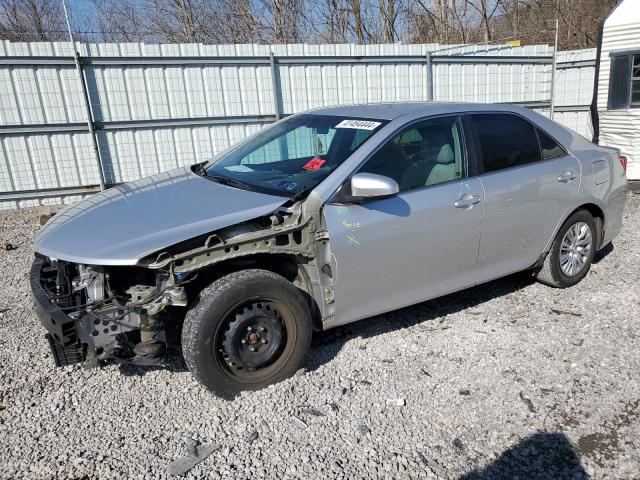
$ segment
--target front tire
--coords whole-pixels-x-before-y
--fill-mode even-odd
[[[578,210],[571,215],[561,227],[541,268],[536,275],[538,281],[552,287],[561,288],[568,288],[580,282],[587,274],[590,268],[596,249],[598,237],[594,217],[587,210]]]
[[[301,367],[310,345],[312,330],[311,314],[305,298],[299,290],[284,278],[270,271],[255,269],[249,269],[231,273],[219,279],[201,291],[196,305],[190,309],[185,318],[182,334],[183,355],[188,368],[197,380],[214,393],[225,398],[232,398],[242,390],[256,390],[290,377]]]

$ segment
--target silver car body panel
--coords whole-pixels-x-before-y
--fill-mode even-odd
[[[182,168],[112,188],[91,197],[58,213],[43,229],[35,240],[34,250],[42,255],[76,263],[94,265],[134,265],[147,255],[185,240],[270,213],[286,202],[287,198],[243,190],[223,185],[196,175],[190,168]]]
[[[549,249],[557,231],[569,215],[578,207],[589,204],[597,206],[603,213],[604,219],[603,231],[604,235],[597,246],[602,247],[615,238],[622,228],[622,216],[627,194],[627,179],[618,158],[620,150],[608,147],[604,147],[594,144],[580,135],[554,122],[543,115],[530,111],[526,111],[527,115],[522,114],[538,125],[562,144],[581,165],[581,178],[578,194],[573,203],[569,202],[564,216],[560,219],[557,227],[548,240],[544,252]],[[597,185],[594,173],[593,164],[601,161],[605,161],[610,181]]]
[[[586,204],[594,205],[604,213],[604,245],[620,231],[626,188],[625,178],[615,150],[600,147],[550,120],[525,108],[505,105],[428,103],[408,103],[334,107],[315,110],[316,114],[389,120],[323,181],[281,221],[281,214],[274,215],[289,199],[226,187],[196,175],[186,168],[123,185],[94,196],[58,214],[37,237],[35,249],[39,254],[78,263],[109,266],[143,264],[151,268],[164,268],[175,263],[177,270],[190,271],[218,262],[255,253],[288,253],[302,255],[309,260],[303,266],[309,284],[308,291],[318,305],[324,329],[433,298],[532,266],[549,249],[556,232],[574,209]],[[568,157],[417,190],[361,204],[335,205],[329,200],[348,178],[391,137],[409,123],[432,116],[477,112],[513,112],[538,125],[567,149]],[[162,254],[163,249],[205,234],[213,234],[202,245],[182,254]],[[294,231],[302,230],[302,243],[275,248],[269,237],[284,234],[291,238]],[[260,217],[272,226],[261,232],[250,228],[228,231],[231,226]],[[453,206],[466,192],[480,201],[467,209]],[[556,179],[568,170],[575,170],[577,177],[565,184]],[[222,244],[215,244],[213,238],[222,228]]]
[[[360,205],[326,205],[325,212],[336,274],[335,295],[336,324],[342,324],[439,296],[475,285],[475,273],[482,216],[482,206],[470,204],[470,208],[455,208],[453,204],[466,194],[477,195],[482,201],[482,187],[479,179],[467,179],[401,193],[391,198],[373,201]]]
[[[540,162],[481,175],[480,180],[484,188],[484,208],[477,273],[479,283],[497,278],[504,275],[528,268],[535,264],[562,218],[573,209],[579,190],[581,164],[573,157],[568,155],[562,158]],[[574,178],[560,181],[560,177],[569,171]]]
[[[475,239],[478,263],[473,272],[475,280],[472,284],[462,281],[453,287],[437,268],[423,269],[426,263],[450,262],[453,272],[470,251],[434,247],[437,240],[433,234],[417,238],[414,226],[386,223],[373,232],[357,232],[357,240],[365,248],[355,249],[339,216],[345,214],[341,207],[328,205],[325,209],[333,259],[339,271],[335,287],[335,317],[327,321],[329,326],[339,325],[453,292],[531,267],[548,251],[556,234],[568,216],[578,207],[591,203],[601,209],[605,217],[604,236],[598,246],[606,245],[620,230],[626,192],[626,179],[617,158],[617,151],[600,147],[543,116],[524,108],[508,105],[464,104],[410,104],[401,114],[379,131],[315,190],[318,196],[326,200],[387,140],[409,123],[432,116],[456,113],[493,112],[515,113],[536,124],[566,148],[569,154],[562,158],[479,176],[482,201],[474,210],[486,212],[489,224],[500,231],[501,236],[483,221],[484,243],[480,229]],[[592,171],[592,162],[605,159],[611,172],[612,182],[596,185],[592,174],[582,175],[587,167]],[[449,232],[448,238],[451,245],[468,242],[469,229],[464,227],[459,232]],[[444,207],[425,194],[421,212]],[[456,216],[461,212],[449,201],[449,208],[440,210],[442,216]],[[359,212],[360,229],[370,221],[362,211],[349,206],[349,213]],[[575,171],[576,178],[565,184],[557,179],[568,170]],[[370,115],[385,119],[383,106],[366,110]],[[379,236],[387,238],[387,249],[372,248]],[[430,255],[421,262],[404,261],[415,257],[417,249],[419,254],[429,251]],[[342,108],[322,109],[317,113],[346,114]],[[512,184],[516,181],[525,181],[524,185]],[[376,289],[385,284],[386,290]],[[366,113],[358,111],[358,117]],[[346,224],[354,224],[351,218]],[[351,273],[345,273],[350,265]],[[359,262],[351,261],[358,256]],[[434,227],[433,232],[442,232]]]

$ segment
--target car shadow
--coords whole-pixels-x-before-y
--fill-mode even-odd
[[[317,332],[313,335],[311,351],[303,367],[308,371],[314,371],[335,358],[346,342],[355,338],[370,338],[396,330],[436,320],[445,316],[478,306],[495,298],[503,296],[535,283],[533,276],[527,272],[521,272],[471,288],[408,307],[364,319],[344,326],[340,326],[324,332]],[[125,362],[117,364],[121,373],[126,376],[141,376],[157,370],[167,370],[175,373],[188,371],[183,359],[177,336],[171,344],[167,361],[161,366],[141,366]],[[609,243],[595,254],[593,263],[597,264],[614,250],[613,244]]]
[[[120,361],[116,362],[120,373],[124,376],[143,376],[149,373],[161,370],[173,373],[181,373],[188,372],[188,369],[184,361],[181,351],[178,349],[171,348],[167,355],[166,361],[159,365],[137,365],[127,361]]]
[[[315,333],[312,340],[312,348],[304,367],[307,371],[314,371],[324,364],[329,362],[336,356],[347,341],[356,338],[369,338],[421,323],[435,320],[444,316],[477,306],[490,300],[521,289],[535,282],[531,275],[519,273],[478,286],[425,302],[365,319],[343,326],[339,326],[327,331]],[[188,371],[182,355],[177,336],[170,344],[166,362],[157,366],[143,366],[124,361],[116,362],[121,374],[127,376],[142,376],[153,371],[162,370],[179,373]]]
[[[515,478],[533,480],[553,479],[558,480],[580,480],[589,478],[569,440],[563,433],[546,433],[540,432],[523,440],[513,447],[502,453],[496,460],[486,467],[474,470],[461,476],[458,480],[510,480]]]
[[[411,213],[411,207],[404,199],[397,197],[391,197],[383,200],[379,200],[362,203],[360,206],[366,209],[377,211],[391,215],[401,217],[408,217]]]
[[[592,263],[595,264],[599,263],[602,260],[606,257],[612,252],[614,251],[614,246],[612,242],[609,242],[609,243],[595,253]]]
[[[330,362],[340,351],[346,342],[355,338],[368,338],[380,335],[396,330],[432,321],[480,305],[493,299],[519,290],[535,282],[534,278],[529,274],[521,272],[478,286],[415,305],[361,320],[350,324],[314,334],[312,342],[312,351],[304,367],[309,371],[314,371],[324,364]]]

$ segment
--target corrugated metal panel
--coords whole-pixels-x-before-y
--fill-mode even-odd
[[[622,153],[628,157],[627,175],[629,179],[640,179],[640,108],[621,110],[607,110],[607,104],[611,61],[610,56],[612,52],[640,51],[640,3],[636,0],[624,0],[616,9],[605,23],[603,31],[602,47],[598,91],[598,105],[600,129],[600,144],[620,148]]]
[[[591,116],[589,111],[568,112],[556,111],[554,114],[554,120],[566,127],[571,129],[588,139],[591,140],[593,136],[593,129],[591,121]]]
[[[62,195],[54,197],[45,197],[34,199],[29,199],[13,201],[0,201],[0,210],[9,210],[18,208],[22,208],[42,206],[65,205],[70,205],[79,201],[86,197],[88,195]]]
[[[553,50],[547,46],[514,47],[503,45],[488,46],[390,45],[213,45],[187,44],[155,45],[124,43],[120,44],[78,44],[81,55],[93,58],[122,58],[167,57],[171,62],[92,64],[84,67],[94,120],[106,126],[97,135],[107,184],[128,181],[205,159],[260,129],[273,118],[276,102],[283,115],[327,105],[393,101],[423,101],[429,98],[427,55],[502,56],[550,56]],[[98,184],[99,177],[90,138],[83,125],[86,120],[81,88],[73,65],[23,64],[0,65],[0,126],[31,125],[78,125],[75,132],[60,132],[0,135],[0,192]],[[552,66],[548,63],[486,64],[433,63],[433,99],[484,102],[520,102],[549,101]],[[351,62],[278,64],[275,76],[279,99],[274,98],[273,76],[268,62],[237,65],[175,62],[178,57],[267,57],[271,51],[277,57],[366,57],[384,55],[399,57],[380,63]],[[588,85],[591,81],[589,67],[559,71],[556,105],[588,104]],[[66,42],[14,43],[0,41],[0,56],[69,56],[73,54],[72,46]],[[105,128],[114,123],[168,119],[187,120],[179,125],[146,127],[119,125],[117,130]],[[582,113],[572,115],[568,112],[555,116],[572,128],[583,132]],[[210,124],[213,117],[250,117],[241,124],[231,119],[225,124]],[[567,54],[558,61],[591,58],[592,51]],[[402,61],[402,56],[419,56],[411,61]],[[262,115],[263,120],[251,119]]]
[[[558,69],[556,73],[555,86],[555,104],[560,106],[567,105],[590,105],[592,100],[595,74],[595,63],[591,64],[587,62],[578,67]],[[583,50],[579,50],[558,52],[557,61],[559,64],[573,62],[580,65],[580,62],[591,61],[595,62],[596,54],[596,49],[587,49]]]

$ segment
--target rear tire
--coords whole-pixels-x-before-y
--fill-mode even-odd
[[[598,237],[595,221],[592,215],[587,210],[578,210],[567,219],[558,232],[541,268],[536,274],[537,280],[546,285],[557,288],[568,288],[580,282],[588,273],[595,253]]]
[[[255,269],[233,272],[219,279],[201,291],[196,305],[189,310],[185,318],[182,334],[183,353],[187,366],[196,379],[212,392],[225,398],[232,398],[242,390],[257,390],[290,377],[302,366],[311,341],[312,327],[311,315],[305,298],[301,292],[284,278],[270,271]]]

